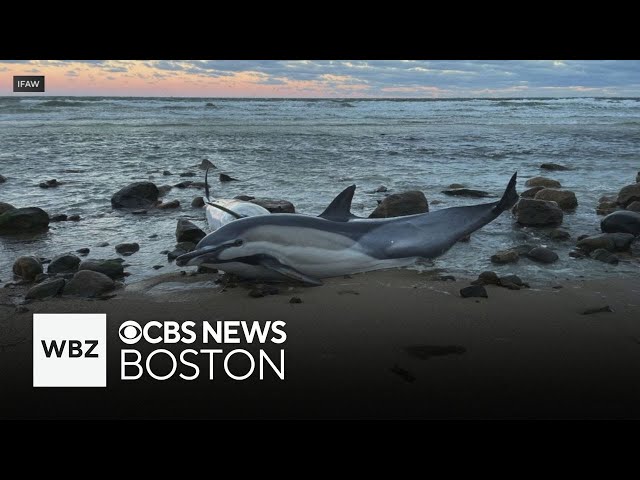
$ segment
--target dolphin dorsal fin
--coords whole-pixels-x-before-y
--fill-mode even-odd
[[[329,220],[336,221],[347,221],[351,218],[356,218],[351,212],[351,206],[356,187],[356,185],[351,185],[339,193],[319,217]]]

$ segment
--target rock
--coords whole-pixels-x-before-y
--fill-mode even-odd
[[[155,270],[157,270],[164,267],[163,265],[154,265],[152,268]]]
[[[200,208],[204,207],[205,203],[203,197],[199,196],[196,197],[195,196],[191,203],[191,206],[195,208]]]
[[[70,215],[67,220],[70,221],[79,221],[81,219],[80,215],[76,214],[72,215]]]
[[[451,189],[460,189],[465,188],[465,185],[456,183],[452,183],[454,184],[451,184],[446,188]]]
[[[0,215],[8,211],[15,210],[16,208],[12,205],[8,203],[2,202],[0,202]]]
[[[202,274],[211,274],[218,273],[218,271],[217,269],[201,265],[197,267],[197,273]]]
[[[179,174],[180,177],[195,177],[196,175],[196,173],[192,172],[184,172]]]
[[[176,230],[176,240],[179,242],[190,242],[197,243],[206,236],[205,232],[191,222],[187,220],[183,219],[178,219]]]
[[[383,193],[388,191],[388,189],[386,186],[382,185],[380,185],[380,186],[373,190],[372,193]],[[294,298],[296,298],[295,296]]]
[[[115,246],[115,251],[120,254],[124,256],[129,256],[138,251],[139,251],[140,247],[138,243],[134,242],[132,243],[122,243]]]
[[[586,257],[586,255],[585,253],[581,251],[574,250],[569,252],[569,256],[573,258],[581,259]]]
[[[79,271],[83,271],[86,270],[101,273],[113,279],[119,278],[124,276],[124,269],[121,262],[117,261],[122,259],[88,259],[81,262],[79,266]]]
[[[157,207],[160,209],[164,209],[162,210],[169,209],[175,209],[180,207],[180,202],[177,200],[173,200],[162,204]]]
[[[68,220],[68,216],[65,214],[57,214],[50,217],[50,222],[57,222],[66,221]]]
[[[95,297],[115,289],[115,284],[111,277],[99,272],[88,270],[81,270],[74,275],[74,277],[64,286],[63,295],[75,295],[83,297]]]
[[[430,202],[432,206],[433,205],[437,205],[445,203],[445,202],[441,200],[435,199]]]
[[[50,278],[50,275],[46,273],[41,273],[37,275],[36,276],[34,280],[35,283],[41,283],[41,282]]]
[[[37,275],[43,273],[42,265],[39,259],[33,256],[20,256],[15,261],[13,265],[13,273],[21,277],[23,281],[32,282]]]
[[[490,259],[492,263],[501,264],[505,264],[512,263],[518,261],[519,257],[518,252],[512,249],[507,250],[499,251],[496,254],[492,255]]]
[[[369,218],[385,218],[405,216],[415,214],[424,213],[429,211],[428,201],[423,192],[419,191],[407,191],[400,193],[389,195],[383,199],[381,203],[376,208],[369,216]]]
[[[216,167],[212,162],[207,159],[203,159],[199,165],[200,169],[204,170],[211,169],[215,169]]]
[[[491,271],[485,271],[478,275],[477,279],[472,282],[473,285],[499,285],[500,280],[498,276],[495,272]]]
[[[38,284],[33,287],[26,293],[25,298],[28,299],[40,299],[49,297],[54,296],[61,292],[65,285],[65,280],[61,278],[57,278],[51,279]]]
[[[640,201],[640,183],[635,183],[635,184],[624,186],[619,192],[617,197],[616,202],[626,208],[630,204],[635,201]]]
[[[168,260],[171,261],[183,254],[193,251],[196,247],[196,243],[186,241],[182,242],[176,244],[173,251],[167,252]]]
[[[50,179],[52,180],[47,180],[40,183],[39,182],[39,187],[44,189],[49,188],[54,188],[60,185],[60,183],[55,179]]]
[[[220,172],[219,177],[220,182],[238,181],[238,179],[236,179],[226,174]]]
[[[147,214],[147,210],[145,209],[136,209],[138,210],[133,210],[132,209],[131,214],[136,215],[142,215]]]
[[[527,257],[532,260],[536,261],[540,263],[549,264],[554,262],[558,260],[558,255],[552,250],[548,248],[544,247],[534,247],[527,255]]]
[[[168,192],[172,190],[173,187],[170,185],[163,185],[159,187],[158,188],[158,193],[159,197],[161,197],[165,196]]]
[[[64,254],[58,256],[54,258],[48,266],[47,271],[49,274],[68,273],[72,273],[77,271],[80,263],[80,258],[75,255],[71,254]]]
[[[599,261],[606,263],[615,265],[619,263],[619,258],[615,255],[607,250],[601,248],[597,249],[590,253],[590,257]]]
[[[640,172],[638,172],[636,176],[636,182],[639,183],[640,183]],[[0,183],[2,183],[1,181]]]
[[[561,183],[555,180],[543,177],[533,177],[525,182],[525,186],[530,187],[558,188],[561,188]]]
[[[582,315],[587,315],[597,313],[612,313],[615,311],[609,305],[605,305],[606,306],[585,309],[582,313]]]
[[[109,243],[107,242],[101,242],[96,245],[96,247],[104,247],[109,246]]]
[[[77,253],[83,256],[85,256],[89,254],[90,253],[90,249],[88,248],[79,248],[81,249],[77,249],[76,252]]]
[[[536,193],[534,199],[549,201],[555,201],[562,210],[572,210],[576,208],[578,204],[575,193],[567,190],[561,190],[546,188]]]
[[[193,183],[192,181],[185,181],[174,185],[175,188],[179,188],[182,189],[190,187]]]
[[[537,186],[539,187],[533,187],[521,193],[520,196],[522,198],[534,198],[537,193],[545,189],[545,187]]]
[[[618,204],[614,201],[601,200],[596,210],[597,215],[608,215],[619,209]]]
[[[451,275],[441,275],[437,277],[437,280],[446,282],[447,281],[453,281],[455,282],[456,280],[455,276]]]
[[[289,301],[290,304],[300,304],[302,303],[302,299],[298,297],[291,297]]]
[[[577,247],[586,252],[590,252],[599,249],[604,249],[611,252],[628,250],[631,244],[634,239],[634,235],[627,233],[604,233],[598,235],[590,236],[582,239],[577,242]]]
[[[157,187],[153,182],[146,181],[131,183],[114,194],[111,199],[112,208],[129,208],[133,209],[150,208],[154,206],[158,199],[159,191]]]
[[[170,171],[166,170],[163,171],[163,176],[170,176],[173,174]]]
[[[631,211],[616,211],[606,216],[601,222],[600,227],[603,232],[612,233],[626,233],[634,235],[640,235],[640,213]]]
[[[571,236],[569,232],[563,229],[558,228],[554,228],[546,232],[547,237],[554,240],[560,241],[570,239]]]
[[[29,207],[25,208],[18,208],[6,211],[0,215],[0,234],[9,233],[19,233],[29,231],[33,232],[47,230],[49,223],[49,216],[45,211],[37,207]]]
[[[627,211],[640,212],[640,201],[636,201],[638,200],[631,202],[626,208]]]
[[[29,310],[26,306],[22,305],[19,305],[15,307],[15,312],[19,314],[25,313],[29,311]]]
[[[540,165],[541,170],[542,169],[552,171],[562,171],[571,170],[567,167],[559,164],[551,163],[544,163]]]
[[[563,213],[556,203],[542,200],[530,199],[521,199],[516,206],[516,217],[519,224],[527,226],[557,226],[561,224],[563,220]]]
[[[247,195],[239,195],[234,197],[234,199],[236,199],[244,201],[251,201],[255,199],[255,197]]]
[[[499,282],[500,285],[503,286],[510,284],[517,285],[515,286],[522,287],[529,287],[528,283],[523,282],[519,276],[512,274],[508,274],[510,275],[505,275],[500,277]]]
[[[473,198],[481,198],[491,196],[488,192],[478,190],[463,188],[456,189],[448,190],[444,190],[440,193],[451,196],[459,196]]]
[[[158,234],[153,234],[151,235],[150,235],[146,238],[150,239],[154,239],[158,238]]]
[[[510,282],[504,281],[505,282],[501,282],[500,286],[504,288],[506,288],[510,290],[520,290],[521,288],[521,287],[515,284]]]
[[[249,291],[249,296],[254,298],[258,298],[263,297],[269,295],[275,295],[279,293],[279,289],[271,285],[265,285],[257,285],[256,287]]]
[[[261,206],[267,210],[272,213],[295,213],[295,209],[294,205],[290,202],[285,200],[279,200],[264,198],[253,198],[250,202]]]
[[[5,183],[7,179],[5,176],[1,175],[0,176],[0,184]]]
[[[462,288],[460,291],[460,296],[464,298],[479,297],[488,298],[487,291],[483,285],[473,285]]]
[[[589,235],[585,234],[578,236],[576,240],[579,241],[581,240],[589,237]]]

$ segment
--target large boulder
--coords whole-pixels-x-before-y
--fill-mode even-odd
[[[25,208],[18,208],[6,211],[0,215],[0,234],[5,233],[17,233],[33,231],[42,231],[48,229],[49,221],[49,215],[43,210],[37,207],[29,207]]]
[[[481,198],[490,196],[489,192],[479,190],[464,188],[457,188],[455,189],[444,190],[440,193],[450,196],[457,196],[475,198]]]
[[[71,254],[64,254],[58,256],[54,258],[48,266],[47,271],[49,274],[68,273],[73,273],[77,271],[80,263],[80,258],[75,255]]]
[[[552,201],[556,202],[562,210],[572,210],[576,208],[578,204],[575,193],[571,191],[546,188],[536,193],[534,198],[539,200]]]
[[[122,263],[115,259],[88,259],[81,262],[79,266],[79,271],[89,270],[103,274],[113,279],[116,279],[124,276],[124,269]]]
[[[111,199],[112,208],[147,208],[152,207],[156,204],[159,195],[159,191],[157,187],[154,183],[147,181],[133,183],[123,188],[114,194]]]
[[[596,260],[606,263],[610,264],[615,265],[619,263],[619,258],[614,254],[605,249],[597,249],[590,253],[590,257]]]
[[[632,202],[625,208],[629,211],[636,212],[640,212],[640,201],[636,201],[638,200]]]
[[[558,181],[544,177],[533,177],[525,182],[525,186],[530,187],[558,188],[561,188],[561,184]]]
[[[17,208],[12,205],[8,203],[0,202],[0,215],[8,211],[14,210]]]
[[[542,200],[532,199],[521,199],[516,206],[516,217],[519,224],[526,226],[557,226],[561,224],[563,220],[563,213],[556,203]]]
[[[626,206],[632,203],[632,202],[640,200],[640,183],[636,183],[623,187],[619,192],[616,201],[618,204],[626,208]]]
[[[404,216],[428,212],[429,210],[427,199],[422,191],[407,191],[405,192],[389,195],[383,199],[373,212],[369,216],[369,218],[384,218]]]
[[[200,240],[206,236],[206,233],[190,221],[183,219],[179,219],[177,223],[176,232],[176,240],[179,242],[192,242],[197,244]]]
[[[63,292],[64,295],[75,295],[85,297],[94,297],[110,291],[115,288],[115,282],[108,276],[96,271],[82,270],[75,274],[73,278],[66,283]]]
[[[584,251],[589,252],[599,249],[603,249],[611,252],[628,250],[631,244],[634,239],[634,235],[627,233],[604,233],[598,235],[590,236],[582,239],[577,242],[577,247]]]
[[[544,163],[540,165],[541,170],[542,169],[552,171],[562,171],[569,170],[569,168],[563,165],[552,163]]]
[[[527,255],[528,258],[537,262],[542,263],[549,264],[554,262],[558,260],[559,256],[555,252],[548,248],[539,246],[530,250]]]
[[[627,233],[635,235],[640,235],[640,213],[627,210],[620,210],[612,213],[606,216],[601,222],[601,231],[608,233]]]
[[[60,293],[64,287],[66,283],[64,279],[60,278],[56,278],[52,279],[46,280],[36,285],[29,289],[25,296],[26,299],[40,299],[49,297],[54,296]]]
[[[33,281],[37,275],[43,273],[43,268],[39,259],[33,256],[20,256],[15,261],[12,270],[14,274],[20,277],[25,281]]]
[[[253,198],[250,202],[261,206],[267,210],[272,213],[295,213],[295,209],[294,205],[290,202],[285,200],[279,200],[264,198]]]
[[[520,195],[521,198],[534,198],[537,193],[545,188],[546,187],[537,186],[539,187],[533,187],[527,190],[523,191]]]

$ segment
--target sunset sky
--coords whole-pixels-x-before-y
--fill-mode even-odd
[[[175,61],[169,60],[131,61],[0,61],[0,96],[12,95],[12,75],[46,75],[46,95],[147,96],[247,97],[477,97],[640,96],[640,61],[579,61],[575,60],[521,61],[405,61],[392,60],[356,61],[337,60],[283,61],[250,60],[232,61]]]

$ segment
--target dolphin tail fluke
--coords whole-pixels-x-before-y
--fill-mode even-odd
[[[516,190],[517,171],[511,178],[503,195],[501,199],[494,208],[497,213],[501,213],[513,207],[519,200],[519,196]]]
[[[319,217],[329,220],[336,221],[348,221],[348,219],[356,217],[351,212],[351,206],[356,187],[356,185],[351,185],[339,193]]]

